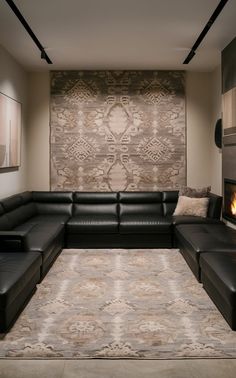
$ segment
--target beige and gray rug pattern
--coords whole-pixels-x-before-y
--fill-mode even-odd
[[[42,283],[38,286],[38,290],[10,332],[0,340],[0,357],[25,358],[132,358],[169,359],[192,358],[225,358],[236,357],[236,334],[230,330],[227,324],[193,276],[178,250],[128,250],[64,250]]]

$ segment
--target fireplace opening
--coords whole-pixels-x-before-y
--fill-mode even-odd
[[[236,180],[226,179],[224,181],[224,208],[223,217],[228,220],[236,224]]]

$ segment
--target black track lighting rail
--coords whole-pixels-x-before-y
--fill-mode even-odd
[[[221,0],[204,28],[198,37],[196,41],[192,47],[188,55],[184,61],[183,64],[187,64],[191,61],[195,54],[197,49],[202,41],[205,37],[209,30],[212,26],[216,19],[219,15],[228,1],[229,0]]]
[[[18,8],[12,0],[5,0],[8,4],[12,10],[32,39],[40,51],[41,55],[41,59],[45,59],[48,64],[52,64],[52,62],[51,60],[45,51],[44,47],[42,45],[36,36],[27,22]]]

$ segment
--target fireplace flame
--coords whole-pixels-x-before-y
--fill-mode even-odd
[[[234,193],[231,200],[231,212],[235,217],[236,215],[236,193]]]

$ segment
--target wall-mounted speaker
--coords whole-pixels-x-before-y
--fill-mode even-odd
[[[215,143],[217,147],[221,149],[222,147],[222,119],[218,119],[215,125]]]

